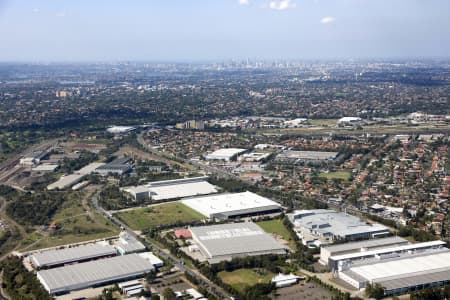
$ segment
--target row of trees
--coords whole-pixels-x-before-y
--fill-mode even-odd
[[[413,300],[424,300],[422,299],[431,300],[443,300],[450,299],[450,285],[447,285],[443,287],[445,288],[437,287],[428,288],[418,291],[412,292],[410,295],[410,299]]]
[[[377,216],[369,214],[365,214],[365,217],[374,221],[397,229],[397,234],[402,237],[411,237],[415,240],[421,242],[432,241],[438,239],[433,233],[417,229],[411,226],[404,226],[399,224],[394,220],[387,219]]]

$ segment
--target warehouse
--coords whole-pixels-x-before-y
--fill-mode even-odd
[[[239,217],[245,217],[275,213],[279,213],[281,210],[281,205],[271,200],[248,191],[240,193],[224,194],[193,198],[182,200],[181,202],[211,219],[215,218],[224,220]]]
[[[108,174],[122,175],[128,172],[132,169],[131,158],[127,157],[121,157],[116,159],[109,163],[103,165],[96,169],[95,172],[101,175],[110,175]]]
[[[317,163],[333,161],[337,158],[338,152],[311,151],[300,151],[286,150],[276,156],[276,162],[283,163],[295,164],[300,163],[305,163],[309,162],[313,163]]]
[[[247,151],[247,149],[237,148],[223,148],[206,155],[205,158],[207,160],[217,160],[230,161],[235,159],[238,155],[243,153]]]
[[[333,270],[341,270],[347,268],[352,265],[356,264],[370,262],[382,258],[396,256],[403,253],[419,253],[424,251],[437,249],[438,250],[443,249],[446,243],[442,241],[431,241],[427,242],[412,244],[408,244],[399,246],[391,247],[387,247],[371,250],[334,256],[330,256],[328,260],[330,268]]]
[[[92,163],[69,175],[64,175],[57,181],[47,186],[47,189],[50,190],[60,189],[60,190],[68,188],[84,179],[85,177],[94,172],[97,168],[101,167],[105,163]]]
[[[367,284],[380,284],[385,290],[385,295],[390,295],[404,293],[411,290],[421,289],[426,287],[442,285],[450,283],[450,250],[446,248],[438,250],[430,250],[419,253],[404,253],[393,258],[379,259],[375,262],[351,267],[338,273],[339,278],[345,281],[358,289],[365,288]]]
[[[361,124],[363,120],[359,117],[341,117],[337,122],[338,125],[356,125]]]
[[[295,228],[295,230],[305,245],[314,244],[327,244],[337,240],[357,240],[374,238],[384,236],[389,234],[388,228],[379,224],[369,224],[354,216],[341,212],[337,212],[333,210],[319,209],[315,210],[300,210],[288,215]]]
[[[353,253],[363,252],[365,251],[378,249],[382,248],[393,247],[409,244],[407,240],[398,236],[394,236],[390,237],[373,239],[355,242],[333,245],[321,247],[320,252],[320,258],[319,262],[325,265],[329,265],[329,259],[331,256],[335,256]]]
[[[125,192],[129,193],[135,200],[151,198],[152,200],[159,201],[189,197],[217,193],[217,188],[206,180],[209,178],[205,176],[200,176],[202,177],[188,178],[151,182],[146,185],[132,187],[128,187],[121,189]]]
[[[288,275],[282,274],[281,273],[272,278],[271,282],[274,283],[277,288],[280,288],[290,286],[298,283],[298,281],[303,280],[306,278],[302,277],[292,274],[286,274]]]
[[[40,162],[48,153],[47,151],[35,151],[21,158],[19,162],[20,165],[27,165],[31,166],[34,165],[38,165]]]
[[[106,243],[91,243],[93,244],[88,244],[60,249],[46,250],[47,251],[37,252],[31,255],[30,259],[33,265],[38,268],[47,267],[54,267],[76,262],[81,262],[105,257],[114,256],[117,254],[116,249],[110,245]]]
[[[53,172],[60,166],[57,164],[50,164],[44,163],[46,164],[41,164],[37,166],[32,168],[32,171],[35,172]]]
[[[267,233],[257,225],[251,222],[244,223],[237,223],[195,227],[190,228],[194,242],[198,247],[203,256],[212,264],[226,260],[230,260],[235,257],[240,257],[270,254],[287,254],[288,248],[276,241],[271,235]]]
[[[74,290],[78,290],[86,288],[100,286],[117,282],[141,277],[154,270],[153,264],[138,254],[129,254],[77,264],[46,270],[37,271],[37,277],[46,290],[52,295],[66,293]]]

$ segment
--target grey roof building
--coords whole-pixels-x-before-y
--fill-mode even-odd
[[[293,164],[305,162],[323,162],[332,161],[336,159],[339,153],[337,152],[313,151],[299,151],[287,150],[277,155],[275,160],[280,163],[293,163]]]
[[[126,157],[122,157],[116,159],[111,162],[104,165],[96,169],[95,172],[100,174],[103,175],[107,175],[111,173],[120,175],[124,174],[128,172],[132,169],[132,165],[130,164],[131,158]]]
[[[389,231],[387,227],[379,224],[369,224],[354,216],[341,212],[337,212],[333,210],[319,209],[314,210],[300,210],[288,215],[289,218],[293,223],[298,234],[305,244],[318,240],[323,244],[331,243],[336,240],[349,240],[366,239],[380,237],[389,234]]]
[[[99,258],[109,256],[113,256],[117,254],[116,248],[108,244],[95,243],[91,244],[82,245],[60,249],[56,249],[33,253],[30,258],[32,263],[36,267],[54,267],[66,264],[85,261]]]
[[[119,256],[66,266],[37,272],[37,276],[41,283],[48,292],[53,295],[91,287],[103,285],[116,282],[140,277],[154,270],[154,266],[148,260],[137,254],[128,254],[130,255]]]
[[[398,236],[391,236],[393,237],[380,238],[368,240],[346,243],[340,244],[321,247],[320,258],[320,262],[325,265],[329,265],[329,257],[334,256],[348,254],[353,253],[364,252],[369,250],[373,250],[381,248],[392,247],[404,245],[407,245],[409,242],[405,239]]]
[[[450,283],[450,250],[444,247],[437,247],[420,250],[404,252],[389,256],[360,262],[338,272],[338,277],[358,289],[363,289],[369,284],[380,284],[385,290],[385,296],[399,294],[432,286],[438,286]]]
[[[209,263],[217,263],[224,260],[230,260],[235,257],[241,257],[257,255],[272,254],[285,254],[289,249],[275,240],[271,235],[267,233],[254,223],[249,222],[237,223],[195,227],[190,228],[193,239],[196,244]]]

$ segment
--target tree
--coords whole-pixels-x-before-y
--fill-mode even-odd
[[[162,293],[163,299],[168,300],[176,300],[177,298],[175,292],[170,288],[166,288]]]
[[[146,280],[149,284],[153,283],[153,282],[156,278],[156,272],[149,272],[146,276],[145,278]]]
[[[379,284],[377,283],[373,285],[372,284],[368,284],[366,287],[365,292],[368,297],[378,299],[376,300],[381,299],[384,297],[385,289]]]

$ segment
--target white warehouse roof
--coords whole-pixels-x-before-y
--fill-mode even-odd
[[[215,186],[206,181],[207,177],[199,177],[195,178],[192,178],[152,182],[148,184],[150,195],[154,200],[163,200],[179,198],[217,193],[217,190]]]
[[[343,117],[338,120],[338,123],[348,123],[359,122],[363,120],[359,117]]]
[[[353,272],[366,279],[370,282],[377,281],[381,281],[387,279],[398,279],[398,278],[411,276],[422,272],[433,273],[434,270],[441,270],[444,268],[450,268],[450,251],[445,251],[447,252],[433,253],[428,255],[402,258],[378,263],[354,267],[350,269]]]
[[[41,252],[37,252],[31,255],[31,260],[33,264],[37,267],[42,267],[58,265],[70,263],[79,261],[117,254],[117,252],[115,248],[108,244],[94,243],[96,244],[89,244],[71,247],[69,248],[48,250]]]
[[[232,157],[244,152],[248,150],[247,149],[237,148],[224,148],[215,151],[210,154],[206,155],[205,159],[210,160],[230,160]]]
[[[265,211],[271,211],[281,209],[281,205],[269,199],[248,191],[240,193],[224,194],[187,199],[180,201],[184,204],[210,218],[218,217],[219,218],[227,218],[231,216],[258,213],[262,213]]]
[[[216,187],[208,182],[206,175],[201,177],[189,178],[151,182],[145,185],[122,188],[122,190],[129,193],[135,197],[139,194],[144,193],[148,193],[146,197],[150,196],[154,200],[158,201],[204,195],[212,194],[218,192]]]
[[[125,280],[134,277],[142,276],[147,273],[154,270],[153,265],[147,260],[137,254],[128,254],[130,255],[119,256],[66,266],[37,272],[37,276],[40,281],[47,291],[51,294],[61,293],[76,290],[82,289],[111,282]]]
[[[129,126],[111,126],[106,129],[107,132],[115,134],[122,133],[124,133],[132,131],[136,129],[135,127]]]
[[[362,257],[374,256],[388,253],[403,252],[411,250],[417,250],[436,247],[441,247],[446,245],[446,243],[438,240],[439,241],[434,241],[405,245],[394,247],[385,248],[360,252],[334,256],[332,256],[329,258],[336,261],[350,259],[354,259]]]
[[[229,260],[233,257],[240,256],[238,257],[246,256],[267,254],[271,253],[276,254],[285,254],[287,247],[275,240],[271,235],[267,233],[256,224],[251,222],[246,222],[242,223],[235,223],[194,227],[190,228],[193,239],[198,246],[203,255],[207,258],[210,263],[216,263],[225,260]]]

